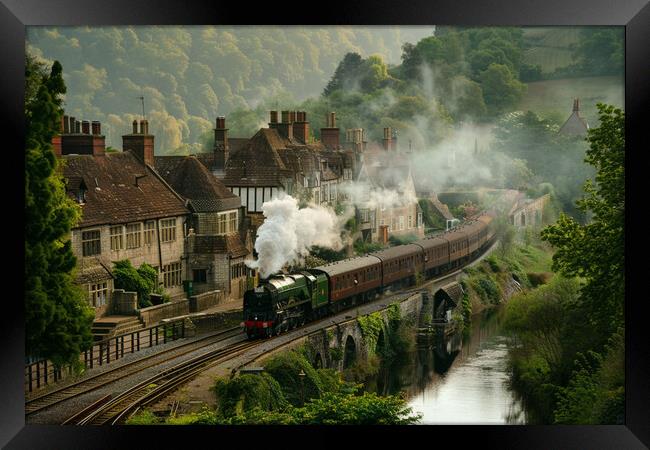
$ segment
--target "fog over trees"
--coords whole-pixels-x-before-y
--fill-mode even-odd
[[[400,61],[402,45],[432,34],[434,27],[268,27],[160,26],[152,27],[139,26],[135,27],[29,27],[27,35],[27,51],[50,62],[57,59],[65,68],[64,77],[69,88],[65,100],[66,114],[102,121],[108,145],[121,148],[121,135],[128,132],[132,119],[141,115],[142,107],[138,97],[144,96],[146,113],[156,140],[157,151],[170,152],[186,145],[181,151],[196,151],[201,135],[212,128],[215,116],[257,107],[264,99],[301,101],[322,91],[342,58],[349,51],[366,56],[377,53],[393,64]]]

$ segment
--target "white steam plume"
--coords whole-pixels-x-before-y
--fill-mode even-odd
[[[265,219],[264,223],[258,229],[255,246],[258,256],[257,261],[246,261],[247,266],[258,270],[262,278],[266,278],[270,275],[279,271],[286,263],[301,263],[309,253],[309,248],[315,245],[340,250],[343,246],[340,234],[344,217],[339,217],[330,209],[317,205],[310,205],[305,208],[299,209],[297,200],[287,194],[281,194],[281,196],[263,204],[262,209]]]

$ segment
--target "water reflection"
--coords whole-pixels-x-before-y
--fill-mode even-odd
[[[521,403],[508,387],[506,338],[499,333],[504,310],[500,308],[473,317],[472,326],[464,335],[457,334],[443,340],[438,339],[434,345],[418,346],[417,350],[391,366],[382,368],[377,376],[366,383],[366,389],[385,395],[405,391],[412,411],[423,413],[421,424],[526,424],[526,415]]]

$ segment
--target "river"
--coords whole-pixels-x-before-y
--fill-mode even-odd
[[[405,355],[389,367],[382,367],[377,375],[366,381],[366,389],[383,395],[405,391],[409,407],[415,412],[423,414],[420,424],[526,424],[526,414],[520,401],[508,386],[508,375],[506,366],[508,353],[505,336],[500,332],[505,309],[500,307],[473,316],[471,325],[464,335],[458,333],[436,344],[418,345],[416,350]]]

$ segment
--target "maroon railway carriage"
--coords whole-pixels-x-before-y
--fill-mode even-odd
[[[476,220],[467,224],[464,228],[466,231],[468,239],[468,251],[470,255],[474,255],[478,250],[481,246],[480,237],[481,230],[485,227],[481,222]]]
[[[382,284],[384,288],[394,284],[410,284],[415,282],[415,273],[422,272],[424,256],[421,247],[413,244],[408,244],[389,248],[381,251],[371,253],[371,255],[380,259],[381,261],[383,275]]]
[[[445,270],[449,263],[449,242],[446,240],[436,236],[420,240],[412,243],[422,248],[424,259],[424,270],[426,278],[436,275]]]
[[[485,226],[484,232],[485,236],[485,243],[490,242],[494,236],[495,232],[495,213],[491,212],[487,212],[478,217],[478,220],[484,224]]]
[[[376,257],[368,255],[344,260],[316,267],[311,270],[317,270],[323,272],[327,275],[329,282],[330,301],[333,311],[337,311],[359,301],[362,302],[373,297],[379,293],[382,282],[381,261]]]
[[[469,257],[469,249],[467,228],[461,226],[452,229],[439,236],[440,238],[449,241],[449,252],[450,264],[452,267],[456,267]]]

